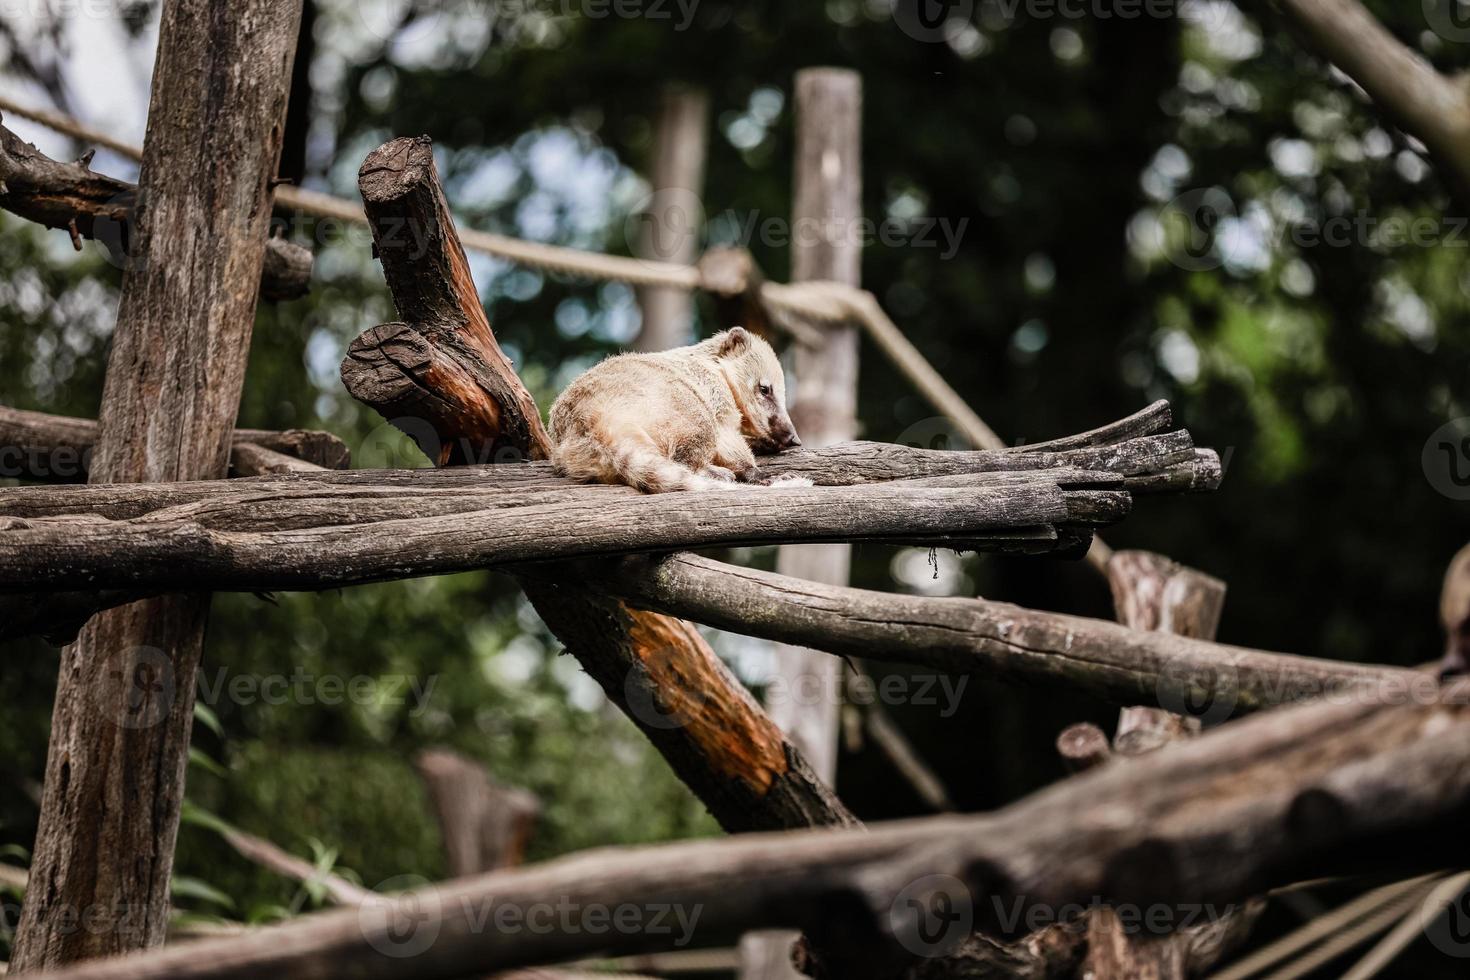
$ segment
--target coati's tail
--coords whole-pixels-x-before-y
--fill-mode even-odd
[[[648,494],[684,490],[729,489],[733,484],[703,475],[663,454],[642,430],[613,436],[608,434],[572,436],[557,444],[552,459],[559,472],[575,480],[629,485]]]

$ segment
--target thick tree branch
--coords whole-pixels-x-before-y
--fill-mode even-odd
[[[1059,525],[1110,523],[1126,514],[1130,497],[1119,491],[1064,491],[1052,484],[987,487],[915,487],[901,482],[870,486],[806,488],[741,487],[712,493],[644,495],[623,487],[571,487],[559,491],[507,496],[476,494],[422,498],[399,496],[352,505],[337,495],[243,499],[233,494],[121,521],[85,515],[9,519],[0,530],[0,591],[69,590],[79,581],[104,590],[314,590],[368,582],[516,564],[687,548],[809,541],[886,542],[973,550],[1012,546],[1012,537]]]
[[[112,261],[127,269],[136,263],[132,219],[137,196],[137,186],[92,171],[87,162],[63,163],[51,159],[0,125],[0,208],[49,228],[67,230],[80,250],[80,238],[94,239],[108,249]],[[280,238],[270,238],[268,242],[260,279],[260,298],[270,301],[295,299],[308,293],[313,259],[310,250]]]
[[[97,434],[97,422],[0,406],[0,476],[47,482],[78,482],[86,479]],[[262,430],[235,430],[232,439],[230,474],[236,478],[291,472],[310,472],[320,468],[343,469],[349,464],[349,449],[339,438],[326,432],[299,430],[277,432]]]
[[[818,936],[843,935],[848,958],[833,966],[845,977],[893,976],[916,940],[937,938],[918,919],[942,891],[952,916],[940,943],[962,939],[967,919],[998,933],[1024,932],[1104,899],[1146,931],[1169,931],[1229,911],[1232,901],[1312,874],[1372,869],[1390,860],[1399,869],[1458,863],[1468,855],[1462,823],[1469,814],[1470,684],[1461,682],[1425,704],[1317,703],[1266,713],[1132,761],[1084,773],[991,815],[931,818],[855,831],[793,832],[581,854],[548,864],[476,877],[415,893],[372,911],[318,913],[250,935],[83,966],[57,974],[59,980],[209,980],[269,976],[282,980],[323,976],[446,978],[601,953],[623,953],[673,947],[677,932],[504,929],[495,925],[494,909],[570,908],[576,916],[626,903],[659,903],[697,916],[688,945],[721,946],[749,928],[796,927]]]
[[[1410,689],[1433,690],[1433,677],[1411,669],[1349,663],[1249,649],[1164,633],[1139,631],[1111,622],[1042,611],[982,599],[914,597],[817,584],[686,554],[666,557],[635,557],[608,564],[586,563],[586,582],[634,604],[751,636],[799,644],[841,655],[905,664],[1035,686],[1068,689],[1120,705],[1147,704],[1207,715],[1212,721],[1268,707],[1373,686],[1386,698],[1401,697]]]

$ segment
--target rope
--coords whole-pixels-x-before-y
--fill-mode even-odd
[[[1212,976],[1208,980],[1246,980],[1327,938],[1343,932],[1356,933],[1363,922],[1385,917],[1387,910],[1401,915],[1403,902],[1409,897],[1416,898],[1441,876],[1436,874],[1393,883],[1377,888],[1311,920],[1296,930],[1259,949]],[[1389,922],[1385,922],[1377,931],[1388,927]]]
[[[760,300],[773,313],[772,321],[792,334],[799,343],[811,344],[816,338],[806,323],[830,326],[856,322],[915,388],[978,449],[1002,450],[1007,444],[978,416],[885,313],[873,293],[837,282],[811,281],[797,284],[761,283]],[[582,278],[695,291],[705,287],[698,266],[611,255],[528,241],[482,231],[465,230],[459,235],[465,248],[517,264]],[[94,143],[136,161],[142,161],[142,150],[60,114],[19,104],[0,94],[0,109],[82,141]],[[368,221],[360,205],[334,196],[289,185],[276,187],[277,202],[302,212],[366,226]],[[1095,539],[1087,558],[1100,571],[1105,571],[1112,552],[1100,539]]]
[[[1470,873],[1461,873],[1439,884],[1424,901],[1423,905],[1409,910],[1393,929],[1343,976],[1341,980],[1370,980],[1378,974],[1415,940],[1424,934],[1424,930],[1470,886]]]

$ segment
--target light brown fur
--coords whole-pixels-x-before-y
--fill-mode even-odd
[[[759,482],[754,451],[773,452],[800,444],[785,407],[785,384],[780,364],[769,344],[738,326],[693,346],[655,353],[618,355],[603,361],[573,381],[552,406],[549,425],[556,444],[552,458],[559,473],[582,481],[625,484],[649,492],[729,488],[735,481]]]

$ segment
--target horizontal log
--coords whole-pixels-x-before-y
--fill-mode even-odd
[[[49,228],[67,230],[79,251],[81,238],[96,240],[108,250],[114,262],[126,267],[131,261],[130,221],[137,194],[136,185],[91,171],[88,158],[70,164],[53,160],[0,125],[0,208]],[[308,248],[274,237],[268,244],[259,287],[261,298],[270,301],[299,298],[308,291],[313,258]]]
[[[918,485],[1011,486],[1039,483],[1074,489],[1112,489],[1146,493],[1209,490],[1218,485],[1219,463],[1213,451],[1185,448],[1187,433],[1180,433],[1162,453],[1155,443],[1104,456],[1094,449],[1022,455],[1010,452],[937,452],[875,442],[842,443],[819,450],[803,450],[760,458],[761,468],[773,476],[801,476],[823,486],[862,485],[905,480]],[[417,494],[460,493],[496,498],[512,493],[546,494],[571,488],[595,493],[630,492],[622,488],[585,487],[557,475],[547,461],[493,465],[462,465],[435,469],[351,470],[267,476],[246,480],[137,485],[101,485],[60,488],[16,488],[0,491],[0,515],[32,517],[93,513],[119,519],[235,494],[287,496],[322,493],[321,486],[348,488],[344,493],[383,497],[394,487]],[[306,452],[265,440],[257,430],[242,430],[239,436],[296,456]],[[461,448],[439,447],[442,452],[460,456]],[[1154,472],[1135,472],[1147,464],[1161,467]],[[0,436],[5,432],[5,411],[0,409]]]
[[[86,479],[97,434],[97,422],[0,406],[0,476],[43,482],[77,483]],[[346,444],[327,432],[299,430],[275,431],[245,429],[235,430],[230,473],[238,478],[285,472],[309,472],[320,468],[341,469],[348,465],[350,455]]]
[[[1355,664],[1244,648],[1172,634],[1137,630],[1108,621],[1040,611],[982,599],[905,596],[815,583],[683,554],[664,557],[636,557],[584,567],[588,583],[631,604],[747,635],[832,653],[1083,693],[1117,705],[1151,704],[1220,721],[1227,717],[1282,704],[1376,686],[1385,697],[1400,696],[1414,686],[1433,688],[1432,677],[1407,668]]]
[[[568,500],[379,521],[371,524],[291,526],[299,501],[263,499],[247,514],[206,501],[153,512],[132,520],[111,520],[95,515],[0,519],[0,591],[67,591],[83,583],[94,589],[223,590],[322,589],[360,583],[524,563],[685,548],[818,541],[886,542],[971,549],[984,546],[986,536],[1072,521],[1066,494],[1056,487],[913,488],[899,483],[876,486],[804,488],[739,487],[715,493],[643,495],[609,487],[569,488]],[[224,529],[246,517],[255,520],[251,530]],[[265,522],[284,529],[258,530]],[[1126,494],[1115,506],[1126,510]]]
[[[541,865],[469,878],[395,898],[365,911],[321,912],[236,937],[77,966],[56,973],[57,980],[231,980],[263,976],[292,980],[334,975],[369,980],[449,978],[587,956],[724,945],[752,928],[799,928],[826,944],[828,967],[844,978],[894,977],[919,953],[961,946],[972,924],[995,935],[1021,935],[1105,901],[1145,933],[1163,933],[1230,914],[1232,902],[1317,873],[1362,871],[1390,864],[1401,872],[1460,863],[1468,856],[1462,825],[1470,812],[1470,683],[1462,681],[1420,704],[1317,703],[1268,712],[1135,760],[1080,774],[991,815],[929,818],[854,830],[801,831],[588,852]],[[622,905],[646,914],[656,908],[687,929],[586,928],[581,925]],[[571,927],[532,928],[536,916],[570,914]]]

